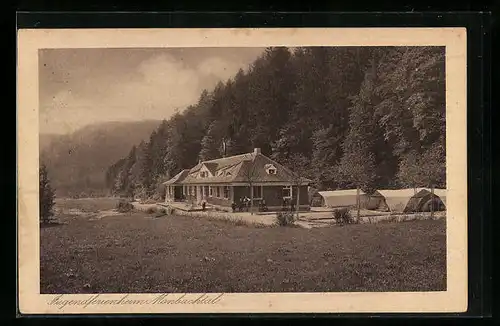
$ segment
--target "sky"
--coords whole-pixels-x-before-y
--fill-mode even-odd
[[[264,48],[179,48],[145,49],[104,49],[45,49],[39,51],[39,67],[40,133],[69,133],[90,124],[111,121],[132,121],[156,119],[168,119],[177,109],[181,111],[191,104],[196,103],[203,89],[213,90],[218,81],[225,81],[235,75],[240,68],[244,70],[263,52]]]

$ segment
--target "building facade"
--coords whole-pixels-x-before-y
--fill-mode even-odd
[[[309,210],[308,187],[311,181],[294,173],[287,168],[263,155],[257,147],[253,152],[234,156],[201,162],[192,168],[181,171],[171,179],[164,183],[166,191],[165,202],[178,201],[185,201],[200,205],[203,201],[214,206],[230,208],[233,203],[238,204],[242,198],[253,198],[252,207],[256,210],[264,205],[270,211],[277,211],[289,206],[296,206],[297,196],[299,200],[299,209],[304,210]]]

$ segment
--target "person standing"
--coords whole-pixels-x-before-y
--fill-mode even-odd
[[[250,200],[246,195],[244,199],[245,205],[245,211],[248,212],[249,210],[249,206]]]
[[[238,207],[240,212],[242,212],[244,207],[244,198],[242,197],[240,197],[238,205],[240,207]]]

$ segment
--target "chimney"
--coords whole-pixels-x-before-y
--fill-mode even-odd
[[[261,154],[261,149],[259,148],[254,148],[254,153],[255,155],[260,154]]]

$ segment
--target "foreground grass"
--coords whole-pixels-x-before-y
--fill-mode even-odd
[[[221,221],[211,221],[183,216],[174,216],[159,218],[146,218],[142,212],[94,221],[77,220],[61,226],[41,229],[41,293],[182,292],[278,292],[327,291],[429,291],[446,290],[445,221],[420,221],[401,223],[389,223],[308,229],[279,227],[273,228],[256,228],[228,224]]]

